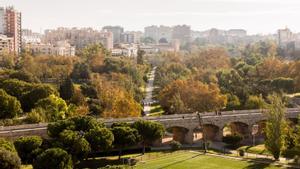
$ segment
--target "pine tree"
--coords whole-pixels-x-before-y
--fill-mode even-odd
[[[72,81],[71,78],[68,77],[61,85],[59,91],[61,99],[62,97],[65,100],[70,100],[74,94],[74,86]]]

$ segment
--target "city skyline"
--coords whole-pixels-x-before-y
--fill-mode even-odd
[[[300,2],[293,0],[289,0],[282,2],[278,0],[266,0],[262,1],[254,0],[247,0],[242,2],[237,0],[191,0],[187,1],[179,0],[170,0],[160,1],[156,0],[144,2],[133,0],[129,2],[118,0],[113,0],[105,2],[99,2],[95,0],[83,1],[77,1],[65,0],[61,1],[55,0],[50,1],[48,0],[43,1],[33,0],[22,1],[12,0],[3,0],[0,4],[0,6],[14,6],[18,11],[22,12],[23,24],[23,28],[31,29],[37,32],[41,32],[46,29],[51,29],[59,27],[91,27],[96,29],[100,29],[106,25],[119,25],[123,27],[127,30],[143,31],[145,26],[154,25],[161,25],[172,26],[180,24],[186,24],[191,26],[193,30],[206,30],[211,28],[226,29],[245,29],[250,34],[263,34],[276,33],[277,29],[281,28],[288,27],[294,32],[299,32],[300,23],[295,22],[300,13]],[[32,8],[34,5],[34,11]]]

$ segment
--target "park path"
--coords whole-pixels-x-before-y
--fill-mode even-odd
[[[221,152],[223,152],[229,154],[234,154],[238,156],[239,152],[237,150],[233,150],[227,149],[225,148],[225,144],[222,142],[212,142],[210,146],[212,148]],[[249,158],[251,158],[258,159],[256,158],[267,159],[274,160],[274,159],[271,155],[257,154],[245,152],[245,156]],[[279,162],[284,163],[289,162],[287,161],[292,162],[293,160],[294,159],[289,159],[282,157],[280,157]]]
[[[153,104],[153,97],[154,83],[156,68],[158,67],[153,67],[153,69],[151,71],[148,75],[148,82],[146,88],[146,96],[143,102],[144,103],[144,107],[143,109],[146,116],[150,113],[151,107],[152,102]]]

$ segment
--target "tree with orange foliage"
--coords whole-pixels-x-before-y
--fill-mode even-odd
[[[228,68],[230,67],[230,63],[229,54],[222,48],[210,48],[203,50],[192,53],[191,57],[186,60],[187,67],[189,68],[206,69],[215,69]]]
[[[99,99],[100,97],[101,104],[103,108],[103,112],[101,115],[105,118],[117,118],[132,117],[136,117],[140,116],[141,112],[141,107],[128,92],[122,88],[105,81],[100,81],[97,86],[98,94]]]
[[[225,107],[227,102],[227,97],[221,94],[219,89],[217,85],[213,84],[208,85],[203,83],[199,81],[189,80],[177,80],[166,86],[160,93],[159,99],[162,106],[167,112],[171,114],[180,113],[192,113],[198,111],[198,112],[213,111],[219,110]]]

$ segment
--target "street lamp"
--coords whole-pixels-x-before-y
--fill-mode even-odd
[[[252,137],[252,143],[254,147],[255,145],[255,140],[256,142],[255,137],[255,135],[258,133],[259,125],[256,124],[252,126],[252,133],[251,131]]]
[[[206,136],[204,132],[205,131],[204,128],[203,124],[203,120],[199,112],[196,112],[198,116],[199,121],[200,131],[202,131],[203,143],[204,153],[207,153],[207,145]]]

